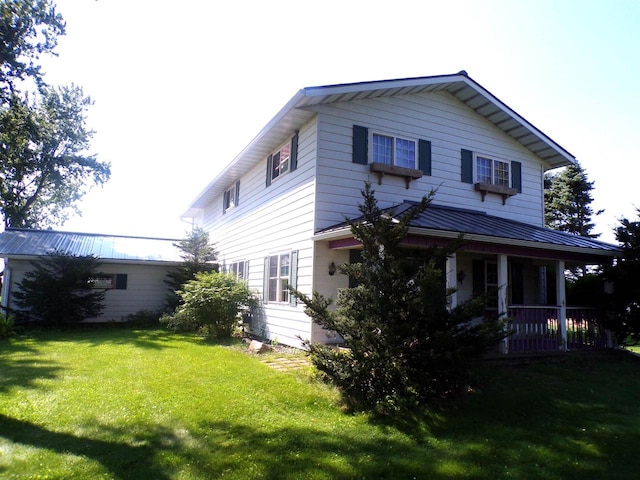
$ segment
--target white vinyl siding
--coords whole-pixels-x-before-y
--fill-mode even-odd
[[[242,186],[242,200],[239,206],[224,214],[216,206],[220,200],[214,199],[199,218],[199,225],[207,230],[219,253],[219,262],[228,265],[240,258],[244,259],[248,266],[247,280],[250,288],[262,297],[264,290],[264,259],[275,253],[298,251],[297,286],[303,293],[312,294],[312,268],[314,220],[316,122],[312,121],[299,130],[297,168],[280,177],[265,187],[266,157],[240,179]],[[281,343],[300,346],[298,336],[309,340],[311,335],[311,324],[302,304],[292,305],[287,301],[268,303],[261,306],[263,317],[268,319],[260,331],[254,332],[270,339],[276,339]],[[283,138],[281,145],[288,139]]]
[[[494,215],[538,225],[543,223],[541,160],[517,142],[447,93],[438,92],[428,94],[354,101],[316,107],[318,114],[318,159],[316,228],[321,229],[343,221],[344,217],[358,215],[357,205],[361,200],[360,192],[365,181],[370,181],[382,206],[399,203],[405,200],[418,200],[432,188],[437,189],[433,203],[456,207],[477,209]],[[426,138],[431,141],[432,155],[432,174],[412,181],[406,190],[403,178],[385,176],[379,186],[377,176],[369,172],[369,166],[352,163],[352,143],[353,125],[366,126],[372,131],[404,132],[407,138]],[[460,148],[482,152],[490,157],[520,162],[522,166],[522,192],[509,198],[503,206],[501,196],[488,194],[484,203],[473,187],[460,181]]]
[[[103,260],[99,271],[106,274],[127,274],[127,289],[107,289],[104,302],[105,308],[99,317],[86,321],[103,322],[113,322],[124,321],[128,315],[145,310],[155,312],[161,311],[165,302],[168,292],[167,277],[167,273],[171,267],[164,265],[113,263]],[[12,273],[11,292],[18,290],[17,285],[22,279],[26,272],[33,270],[33,267],[29,261],[9,259],[9,263]],[[15,304],[11,298],[9,306],[15,309]]]

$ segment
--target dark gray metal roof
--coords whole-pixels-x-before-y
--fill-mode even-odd
[[[465,238],[494,243],[528,246],[556,250],[573,251],[598,255],[615,256],[621,253],[620,247],[591,238],[571,234],[487,214],[481,211],[462,209],[432,204],[423,212],[410,222],[410,232],[423,235],[430,235],[444,237],[454,237],[460,234],[464,234]],[[317,238],[330,238],[332,233],[337,234],[348,229],[347,223],[342,223],[317,232]],[[415,206],[414,202],[405,201],[401,204],[388,210],[394,217],[401,217],[410,207]],[[362,220],[362,217],[354,221]]]
[[[240,153],[215,177],[193,201],[183,216],[192,217],[218,195],[222,194],[232,183],[253,168],[258,162],[262,161],[280,144],[290,137],[315,115],[312,106],[367,99],[442,91],[449,93],[517,141],[533,153],[548,163],[549,169],[569,165],[575,162],[575,157],[569,152],[525,119],[470,77],[465,71],[454,74],[397,79],[301,88],[291,99]]]
[[[55,251],[61,251],[78,256],[93,255],[103,260],[130,262],[138,262],[177,263],[181,262],[180,250],[173,245],[179,240],[171,239],[134,237],[44,230],[21,229],[8,229],[0,234],[0,257],[10,258],[23,257],[35,257],[42,256]]]

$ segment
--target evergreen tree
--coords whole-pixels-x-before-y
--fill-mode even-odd
[[[441,399],[459,390],[465,379],[468,359],[484,353],[503,337],[502,326],[498,320],[474,321],[485,314],[485,298],[478,298],[452,309],[447,308],[449,296],[453,291],[445,288],[443,267],[447,256],[451,255],[455,248],[433,248],[421,252],[404,249],[400,244],[407,234],[410,221],[426,209],[432,200],[434,192],[397,219],[392,211],[380,209],[368,183],[362,193],[365,202],[359,207],[363,219],[349,222],[353,234],[362,244],[362,262],[339,266],[339,271],[357,280],[357,287],[339,291],[336,310],[329,309],[331,301],[314,292],[312,299],[298,291],[293,292],[306,306],[306,311],[316,323],[329,330],[337,332],[344,340],[347,348],[338,350],[326,345],[308,344],[312,362],[332,382],[339,388],[345,401],[350,407],[387,413]]]
[[[594,182],[588,181],[586,173],[578,162],[566,167],[559,173],[545,175],[544,203],[545,207],[545,223],[549,228],[591,238],[596,238],[600,235],[591,233],[594,227],[593,217],[601,214],[604,210],[594,212],[591,206],[593,198],[591,193],[594,187]]]
[[[79,322],[87,318],[98,317],[104,308],[103,302],[106,290],[93,288],[92,280],[100,276],[98,269],[100,265],[99,259],[91,255],[85,256],[77,256],[56,251],[32,263],[34,270],[27,272],[22,280],[18,285],[19,290],[14,293],[17,305],[29,312],[31,317],[50,326],[59,326],[63,324]]]
[[[168,309],[173,311],[180,303],[180,298],[177,293],[187,281],[193,280],[197,273],[217,271],[218,267],[216,262],[217,258],[217,252],[214,246],[210,242],[209,234],[200,227],[196,227],[190,232],[186,238],[174,244],[181,252],[182,264],[175,270],[168,273],[169,280],[165,280],[171,290],[167,298],[166,305]]]
[[[624,218],[619,219],[620,224],[615,230],[617,242],[620,242],[623,253],[621,258],[613,265],[604,268],[603,277],[611,286],[608,290],[607,303],[602,306],[606,308],[605,326],[616,333],[618,344],[640,344],[640,209],[637,210],[638,217],[635,221]]]

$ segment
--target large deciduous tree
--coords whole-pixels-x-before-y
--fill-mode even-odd
[[[504,336],[501,322],[496,319],[477,320],[485,313],[485,300],[479,297],[452,309],[448,307],[448,299],[453,290],[445,288],[444,263],[457,246],[417,251],[404,248],[401,243],[408,233],[409,223],[429,206],[433,193],[412,209],[399,216],[379,207],[368,183],[363,192],[364,203],[360,205],[361,219],[349,222],[353,234],[362,244],[361,262],[339,265],[339,271],[356,280],[359,285],[339,292],[336,310],[329,309],[331,301],[316,293],[310,298],[297,290],[293,293],[307,306],[306,311],[315,323],[342,336],[347,348],[337,349],[321,344],[308,344],[312,362],[341,392],[346,403],[353,408],[369,410],[387,414],[397,410],[432,402],[456,392],[464,383],[469,360],[484,353]]]
[[[86,153],[93,133],[85,125],[87,107],[92,103],[79,86],[72,85],[58,88],[44,87],[35,100],[22,99],[13,94],[11,102],[0,109],[0,194],[5,227],[21,227],[38,228],[63,224],[71,212],[77,212],[77,203],[93,184],[101,185],[110,177],[110,164],[96,160],[95,156]]]
[[[46,85],[38,60],[43,54],[55,54],[58,36],[65,34],[65,23],[50,0],[6,0],[0,2],[0,205],[5,227],[19,227],[40,228],[62,225],[71,213],[78,213],[77,204],[91,186],[103,184],[110,176],[110,165],[87,153],[93,133],[86,125],[86,111],[91,102],[80,87],[74,85],[55,88]]]
[[[43,54],[55,54],[54,50],[57,45],[58,36],[64,35],[66,25],[61,15],[56,12],[55,5],[49,0],[3,0],[0,4],[0,100],[7,101],[15,91],[17,84],[29,78],[39,85],[43,85],[43,75],[37,61]]]

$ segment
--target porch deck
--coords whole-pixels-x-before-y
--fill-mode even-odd
[[[509,334],[505,343],[506,353],[539,352],[547,352],[596,348],[604,348],[610,346],[606,332],[599,326],[595,309],[580,307],[566,307],[566,339],[562,339],[562,331],[559,319],[561,310],[560,306],[509,306],[507,316],[511,319],[508,325]]]

